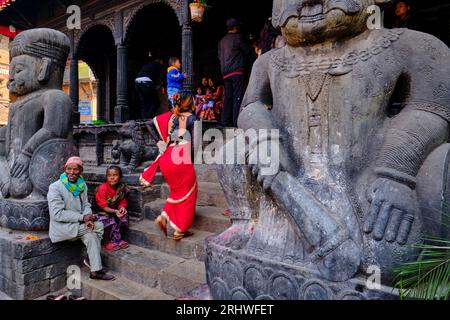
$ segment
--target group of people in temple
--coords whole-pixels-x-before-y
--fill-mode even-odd
[[[227,33],[218,44],[218,56],[220,63],[220,72],[213,75],[209,74],[201,75],[193,94],[195,109],[194,113],[197,119],[209,121],[215,121],[224,127],[236,127],[240,107],[244,94],[252,63],[257,57],[273,48],[283,46],[284,42],[280,32],[271,25],[270,18],[266,22],[257,41],[247,41],[241,31],[241,22],[233,17],[226,21]],[[173,95],[183,91],[183,83],[188,78],[188,74],[182,72],[181,60],[177,57],[171,57],[168,61],[168,69],[163,68],[165,61],[159,57],[152,57],[150,62],[142,67],[135,81],[136,91],[139,95],[141,115],[142,119],[152,119],[160,112],[164,97],[168,98],[167,106],[170,111],[173,106]]]

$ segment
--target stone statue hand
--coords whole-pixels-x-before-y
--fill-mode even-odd
[[[16,160],[13,165],[11,169],[11,176],[14,178],[19,178],[28,170],[30,161],[30,158],[22,153],[21,153]]]
[[[370,209],[364,227],[364,232],[368,233],[372,233],[375,240],[380,241],[384,238],[388,242],[392,242],[396,241],[401,245],[406,244],[414,219],[415,210],[414,207],[414,191],[409,187],[401,183],[385,178],[378,178],[367,191],[367,197],[370,204]]]
[[[268,147],[270,152],[266,154],[260,154],[258,148],[255,149],[249,152],[248,159],[249,166],[252,173],[257,179],[258,183],[262,186],[265,192],[269,191],[275,178],[282,170],[290,173],[294,171],[292,166],[292,162],[284,148],[277,143],[273,144],[269,144]]]

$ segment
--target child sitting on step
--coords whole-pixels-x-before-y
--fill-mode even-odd
[[[99,214],[99,221],[103,223],[104,227],[104,236],[103,238],[105,242],[104,248],[108,251],[116,251],[120,249],[124,249],[129,247],[128,243],[122,239],[123,233],[128,229],[129,223],[127,208],[127,199],[128,189],[126,185],[121,182],[122,176],[122,171],[120,167],[116,166],[110,166],[106,172],[106,182],[98,187],[96,191],[96,202],[101,211]]]

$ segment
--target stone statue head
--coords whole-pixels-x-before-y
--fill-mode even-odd
[[[70,49],[70,43],[68,37],[64,34],[56,30],[44,29],[34,29],[25,31],[19,34],[11,44],[10,49],[11,60],[10,67],[10,79],[8,83],[8,88],[12,94],[19,96],[44,88],[51,89],[61,89],[64,71],[66,62]]]
[[[362,32],[367,28],[366,23],[369,16],[367,9],[370,5],[387,5],[391,0],[274,0],[273,9],[273,15],[272,19],[274,27],[281,28],[290,46],[302,46],[312,44],[317,44],[345,37],[354,36]]]

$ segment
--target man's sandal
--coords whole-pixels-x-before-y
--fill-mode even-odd
[[[191,231],[179,232],[176,231],[173,236],[173,240],[175,241],[179,241],[183,239],[191,236],[195,234]]]
[[[102,271],[97,271],[99,272],[91,272],[90,275],[90,279],[96,280],[113,281],[117,279],[112,275],[106,273]]]

